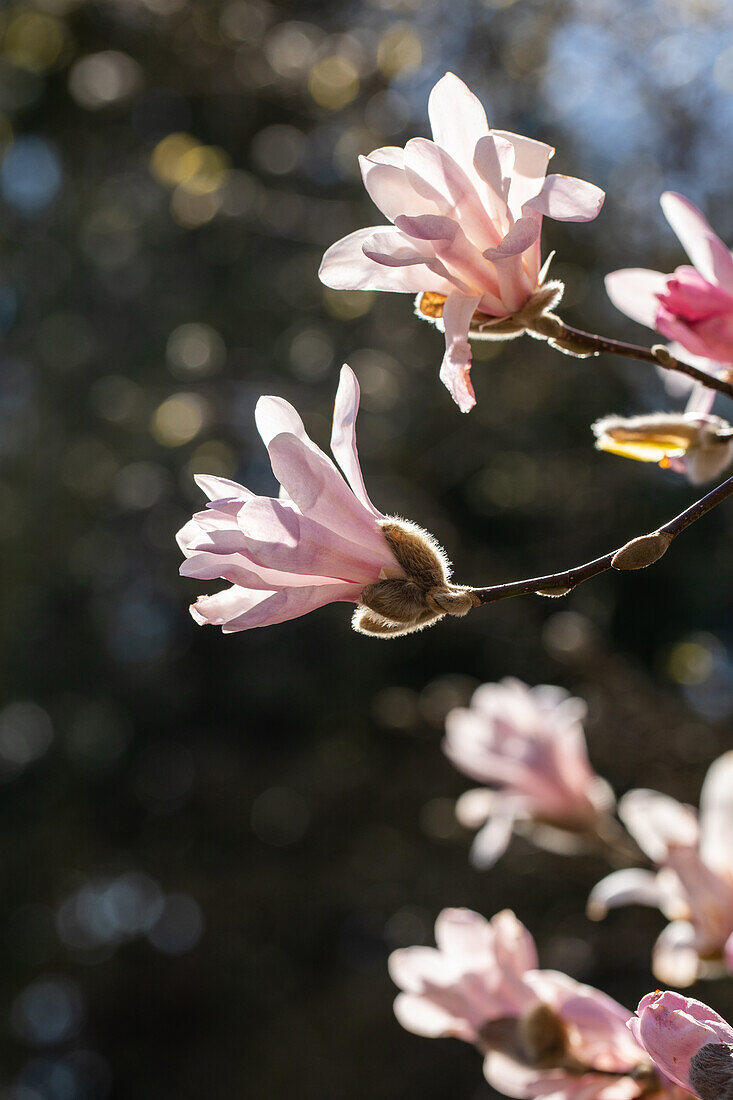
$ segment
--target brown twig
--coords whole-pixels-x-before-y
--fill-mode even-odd
[[[589,355],[608,353],[653,364],[662,368],[685,374],[692,379],[733,399],[733,384],[721,377],[711,374],[673,357],[665,346],[660,344],[649,348],[603,337],[573,328],[554,315],[545,315],[536,326],[537,334],[550,339],[562,348],[563,340],[567,341],[568,351]]]
[[[733,493],[733,477],[731,477],[660,528],[594,560],[561,572],[472,590],[475,606],[494,602],[514,596],[535,593],[550,595],[564,595],[584,581],[601,574],[613,568],[623,570],[643,568],[657,560],[666,550],[674,538]]]

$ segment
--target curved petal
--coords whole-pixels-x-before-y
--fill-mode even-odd
[[[514,162],[508,199],[511,211],[515,218],[521,217],[522,208],[527,201],[536,196],[545,177],[549,161],[554,154],[554,148],[540,141],[501,130],[492,129],[492,135],[509,141],[514,150]]]
[[[652,970],[656,978],[663,983],[683,988],[694,983],[698,975],[699,959],[695,944],[696,934],[692,923],[680,920],[671,922],[659,936],[652,952]]]
[[[179,575],[200,580],[208,580],[223,579],[242,588],[260,591],[275,591],[289,587],[301,587],[314,584],[333,584],[333,578],[298,575],[264,568],[244,560],[238,555],[218,555],[205,553],[195,553],[183,562],[179,570]]]
[[[605,193],[595,185],[579,179],[563,175],[551,174],[546,178],[538,195],[528,201],[525,205],[541,214],[557,220],[573,222],[584,222],[592,220],[599,214],[605,198]]]
[[[229,500],[236,499],[244,501],[253,498],[254,494],[249,490],[237,483],[229,479],[212,475],[204,475],[198,474],[193,476],[196,485],[203,491],[210,501]]]
[[[227,621],[222,627],[223,633],[231,633],[264,626],[274,625],[306,614],[331,602],[357,602],[361,587],[347,584],[333,584],[307,587],[291,588],[277,592],[248,609],[242,614]]]
[[[502,795],[498,792],[484,788],[475,788],[465,792],[457,799],[455,807],[456,818],[460,825],[468,829],[477,829],[484,825],[487,820],[497,809],[497,803],[501,803]]]
[[[440,379],[446,387],[462,412],[468,412],[475,404],[475,394],[470,380],[471,352],[468,337],[470,322],[479,302],[479,297],[470,298],[454,293],[447,296],[443,311],[446,347],[440,370]]]
[[[443,909],[435,922],[435,938],[438,949],[448,955],[460,959],[462,963],[475,965],[477,961],[484,963],[488,961],[492,937],[490,923],[481,915],[469,909],[463,908]]]
[[[508,814],[496,814],[490,818],[477,834],[470,849],[470,860],[473,866],[480,870],[488,870],[503,854],[508,846],[512,836],[515,820],[515,816]]]
[[[492,194],[503,203],[507,204],[515,160],[515,147],[507,138],[498,136],[496,131],[492,131],[487,136],[480,139],[475,148],[473,161],[475,170],[483,181],[487,184]]]
[[[647,870],[630,868],[613,872],[598,882],[591,891],[587,903],[587,915],[594,920],[599,920],[606,916],[609,909],[632,904],[643,905],[658,908],[665,902],[667,895],[659,886],[657,873]]]
[[[200,596],[189,609],[192,616],[199,625],[209,624],[222,626],[247,612],[270,598],[274,593],[267,591],[254,591],[234,585],[215,594],[206,596]]]
[[[403,993],[396,998],[393,1006],[395,1015],[399,1023],[409,1032],[425,1037],[444,1037],[449,1036],[471,1042],[475,1036],[474,1032],[467,1022],[440,1005],[420,995]]]
[[[479,139],[490,132],[484,109],[479,100],[455,74],[447,72],[432,89],[428,103],[428,112],[434,142],[445,150],[466,172],[470,172],[473,166],[474,150]]]
[[[658,792],[644,789],[637,789],[629,792],[620,799],[618,809],[621,820],[643,850],[654,863],[661,864],[667,859],[669,846],[693,847],[697,844],[699,835],[697,815],[694,809]]]
[[[537,219],[530,217],[523,217],[518,219],[502,240],[498,247],[486,249],[483,253],[484,257],[494,263],[521,255],[536,241],[540,233],[540,225]]]
[[[334,404],[333,423],[330,445],[333,455],[344,474],[353,492],[365,508],[378,520],[386,518],[373,505],[367,493],[358,457],[355,426],[359,405],[360,392],[356,375],[348,365],[344,364],[341,369],[339,383]]]
[[[608,274],[605,278],[606,291],[615,307],[637,322],[649,328],[654,329],[659,306],[657,295],[664,292],[669,275],[647,269],[632,268],[618,270]]]
[[[665,217],[696,268],[707,279],[713,282],[716,278],[710,241],[711,237],[717,239],[710,225],[699,209],[689,200],[679,193],[669,191],[662,194],[660,201]]]
[[[709,769],[702,787],[700,799],[700,853],[704,862],[712,869],[721,872],[733,873],[733,751],[728,751],[716,760]]]
[[[427,289],[446,295],[454,288],[451,283],[421,266],[390,268],[374,262],[365,255],[362,247],[375,233],[382,232],[390,227],[374,226],[357,231],[338,241],[327,250],[322,260],[319,272],[320,281],[332,289],[371,290],[414,294]]]
[[[404,169],[404,150],[395,148],[386,148],[376,150],[368,155],[359,157],[359,163],[364,186],[372,200],[386,218],[393,223],[395,217],[401,214],[413,214],[437,212],[432,203],[414,190],[409,181]]]

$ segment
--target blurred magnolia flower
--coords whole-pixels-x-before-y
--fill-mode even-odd
[[[491,1086],[510,1096],[527,1098],[552,1095],[553,1100],[629,1100],[639,1097],[687,1097],[686,1093],[665,1090],[642,1048],[628,1030],[629,1012],[606,995],[559,972],[539,969],[535,944],[528,931],[508,909],[488,920],[467,909],[446,909],[438,917],[435,928],[436,948],[412,947],[395,951],[388,960],[391,977],[402,991],[395,1000],[396,1019],[409,1031],[428,1037],[452,1036],[474,1044],[485,1056],[484,1073]]]
[[[690,986],[698,977],[714,976],[726,966],[733,973],[733,770],[733,750],[712,763],[702,788],[699,814],[692,808],[651,790],[633,790],[619,801],[619,816],[658,870],[628,869],[614,872],[599,882],[589,896],[588,911],[592,918],[601,919],[610,908],[633,903],[658,907],[671,921],[658,939],[653,952],[652,969],[659,981],[676,986]]]
[[[694,411],[680,413],[643,415],[627,418],[616,416],[603,417],[591,426],[596,438],[596,446],[600,450],[645,462],[655,462],[662,466],[685,474],[693,484],[699,484],[717,477],[733,461],[733,430],[727,422],[719,417]]]
[[[631,1020],[629,1026],[637,1040],[646,1050],[659,1071],[672,1081],[704,1100],[729,1100],[733,1093],[733,1028],[718,1014],[701,1002],[672,991],[656,991],[645,996],[639,1004],[636,1017]]]
[[[545,839],[563,840],[566,850],[615,827],[608,813],[614,806],[614,795],[608,784],[595,774],[589,762],[582,725],[586,709],[584,702],[553,686],[529,687],[517,680],[507,678],[496,684],[483,684],[474,694],[469,708],[456,708],[448,712],[443,750],[457,769],[472,778],[492,787],[467,791],[456,804],[457,819],[467,828],[480,828],[470,852],[474,863],[483,868],[491,866],[506,849],[517,821],[545,827]],[[535,829],[534,835],[541,840],[543,833]]]
[[[428,106],[433,139],[412,138],[404,148],[386,147],[360,158],[363,180],[370,197],[392,225],[373,226],[353,233],[327,249],[319,272],[321,280],[331,288],[417,293],[417,314],[444,329],[446,349],[439,375],[462,411],[467,412],[476,404],[470,377],[471,356],[468,335],[504,338],[518,335],[560,300],[561,284],[543,284],[545,272],[541,265],[540,232],[543,215],[563,221],[589,221],[597,216],[605,196],[593,185],[564,175],[545,175],[553,147],[529,138],[489,128],[482,105],[459,78],[449,72],[433,87]]]
[[[211,596],[200,596],[190,610],[197,623],[219,625],[225,634],[286,621],[333,602],[359,603],[352,625],[361,632],[390,637],[420,629],[447,614],[463,615],[473,605],[469,591],[449,583],[450,563],[431,535],[407,521],[385,516],[374,507],[366,492],[356,449],[355,424],[359,400],[358,381],[349,367],[343,366],[335,403],[331,449],[345,476],[309,438],[295,409],[280,397],[262,397],[256,407],[256,424],[269,453],[273,471],[281,485],[281,499],[259,497],[231,480],[205,475],[195,479],[211,502],[178,532],[178,543],[186,557],[180,574],[204,580],[223,578],[232,586]]]
[[[678,343],[690,356],[707,361],[711,369],[733,362],[733,257],[699,210],[685,196],[672,192],[664,192],[660,201],[667,220],[694,264],[680,266],[670,275],[646,269],[621,269],[606,276],[606,289],[614,305],[633,319]]]

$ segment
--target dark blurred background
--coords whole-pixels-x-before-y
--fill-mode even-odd
[[[451,68],[484,100],[491,123],[556,145],[553,170],[587,178],[609,191],[603,213],[592,225],[545,224],[545,251],[559,250],[551,272],[568,285],[561,313],[572,324],[649,343],[654,339],[611,308],[601,278],[619,265],[671,269],[685,259],[657,206],[662,189],[677,188],[703,206],[720,236],[733,239],[730,134],[733,123],[733,18],[727,0],[354,0],[347,2],[232,0],[33,0],[0,8],[0,423],[3,589],[0,737],[0,1095],[3,1100],[94,1100],[111,1097],[487,1100],[479,1058],[467,1045],[410,1037],[393,1020],[385,957],[396,946],[432,941],[432,921],[443,906],[512,907],[538,937],[542,963],[599,986],[632,1007],[653,985],[649,950],[664,921],[657,912],[628,908],[593,926],[583,916],[586,894],[607,866],[541,852],[518,838],[496,869],[481,875],[466,862],[470,838],[453,823],[453,800],[469,785],[440,754],[442,717],[480,682],[508,676],[561,684],[588,700],[590,757],[618,791],[649,785],[695,803],[707,765],[732,742],[731,507],[708,515],[647,575],[598,577],[563,601],[514,599],[388,644],[351,633],[343,604],[277,627],[228,637],[193,625],[186,607],[202,585],[179,578],[174,532],[201,503],[192,472],[222,473],[264,493],[275,486],[252,416],[258,394],[277,393],[295,402],[315,440],[326,446],[339,364],[347,358],[362,382],[359,449],[376,504],[422,523],[450,550],[459,582],[488,584],[578,564],[671,517],[694,499],[694,490],[675,475],[594,452],[588,424],[599,415],[667,408],[663,385],[648,366],[609,358],[575,361],[529,339],[475,346],[476,410],[462,417],[437,379],[443,338],[413,317],[409,297],[327,292],[316,279],[322,250],[350,230],[381,220],[360,187],[356,154],[428,132],[426,101],[433,82]],[[724,1014],[733,1012],[733,983],[711,982],[695,991]]]

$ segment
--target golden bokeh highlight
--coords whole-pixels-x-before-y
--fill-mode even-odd
[[[205,401],[198,394],[182,392],[172,395],[163,401],[153,415],[150,425],[151,433],[156,442],[168,447],[176,447],[190,442],[202,429],[209,418],[209,410]]]
[[[398,25],[387,31],[380,40],[377,52],[377,61],[379,68],[385,77],[393,78],[401,74],[408,74],[416,71],[422,63],[423,53],[421,40],[417,33],[406,25]]]
[[[331,316],[339,320],[353,320],[365,316],[372,308],[376,299],[376,293],[372,291],[358,291],[336,290],[325,288],[324,293],[324,304],[327,311]]]
[[[330,110],[337,110],[350,104],[357,96],[359,89],[359,76],[355,65],[348,59],[340,55],[331,55],[320,60],[311,68],[308,85],[311,96],[317,104]]]
[[[60,57],[65,43],[65,32],[63,24],[53,16],[34,11],[22,11],[10,19],[5,32],[3,47],[3,56],[14,65],[32,72],[42,72],[52,67]]]

